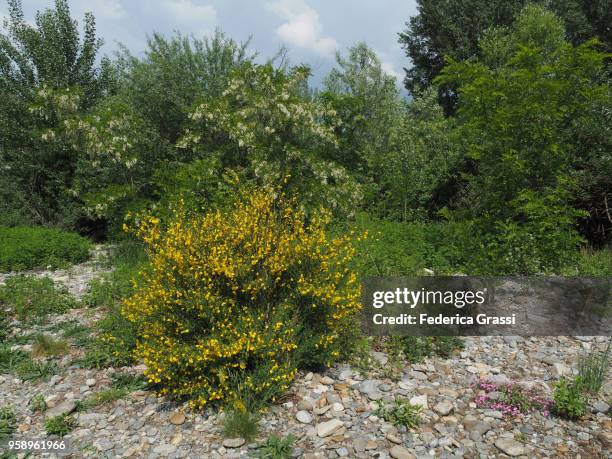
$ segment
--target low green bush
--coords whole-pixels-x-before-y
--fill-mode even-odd
[[[91,242],[78,234],[51,228],[19,226],[17,227],[0,227],[0,246],[2,250],[0,254],[0,271],[15,271],[50,267],[56,268],[88,260]]]
[[[56,435],[62,437],[66,435],[72,431],[76,425],[76,423],[72,417],[64,414],[45,420],[45,429],[48,435]]]
[[[254,455],[258,459],[290,459],[292,456],[294,443],[296,439],[291,434],[284,438],[276,435],[271,435],[257,450]]]
[[[381,417],[386,421],[391,423],[397,427],[403,426],[409,429],[417,428],[421,421],[420,415],[422,410],[421,405],[413,405],[409,403],[409,401],[396,397],[392,403],[388,403],[380,400],[377,404],[376,414]]]
[[[63,313],[77,305],[76,300],[70,295],[65,287],[56,285],[50,277],[38,277],[31,275],[18,274],[7,279],[5,285],[0,286],[0,307],[7,308],[14,312],[19,320],[26,321],[37,321],[43,319],[47,314]]]
[[[582,389],[577,381],[572,381],[562,377],[555,386],[553,397],[554,401],[553,408],[553,412],[558,415],[568,419],[577,419],[582,417],[586,412],[586,399],[583,393]]]
[[[42,394],[38,394],[31,399],[28,405],[31,410],[36,413],[36,412],[41,413],[45,412],[47,409],[47,404],[45,400],[45,398]]]
[[[420,223],[381,220],[362,212],[352,221],[335,222],[334,231],[340,233],[349,228],[356,228],[360,231],[367,230],[370,236],[360,241],[356,246],[358,255],[351,263],[361,276],[380,276],[423,275],[426,268],[432,270],[438,275],[452,275],[459,272],[471,275],[505,275],[546,273],[551,274],[594,276],[609,276],[612,272],[611,249],[593,250],[589,249],[577,250],[575,241],[570,238],[565,246],[555,239],[557,245],[547,245],[545,235],[534,236],[524,228],[514,225],[472,220],[452,220]]]

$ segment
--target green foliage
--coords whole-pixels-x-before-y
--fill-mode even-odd
[[[133,363],[133,351],[136,345],[137,336],[135,327],[121,315],[119,303],[134,292],[133,282],[145,268],[147,257],[142,245],[130,239],[120,241],[113,249],[109,262],[113,268],[112,272],[92,281],[89,286],[89,290],[82,300],[85,306],[105,307],[105,316],[95,324],[94,331],[97,337],[88,340],[84,337],[82,342],[86,350],[85,355],[78,363],[85,368],[101,368],[113,366],[124,366]]]
[[[33,355],[39,357],[43,356],[47,357],[64,355],[68,352],[69,346],[67,341],[60,339],[56,339],[49,335],[45,334],[39,334],[35,336],[32,351]]]
[[[480,42],[483,57],[478,61],[452,62],[436,81],[458,85],[459,103],[458,118],[469,166],[464,173],[467,183],[464,201],[465,210],[460,217],[473,220],[487,246],[488,256],[504,258],[501,266],[506,273],[526,273],[555,271],[566,264],[581,241],[574,228],[577,219],[586,214],[572,207],[571,199],[577,185],[571,177],[572,159],[575,149],[567,124],[589,114],[588,108],[606,98],[607,88],[599,80],[605,55],[595,50],[595,45],[591,42],[575,47],[565,41],[563,26],[553,14],[539,7],[529,5],[520,14],[511,30],[490,30]]]
[[[123,390],[127,391],[127,393],[146,388],[148,383],[145,378],[141,375],[134,375],[127,373],[119,373],[112,376],[112,387],[116,389]]]
[[[37,13],[34,23],[25,20],[20,0],[8,0],[8,17],[0,37],[0,163],[4,164],[0,171],[1,197],[0,210],[4,224],[26,223],[53,224],[69,227],[76,227],[80,213],[78,201],[69,193],[79,152],[61,133],[63,120],[90,107],[112,88],[111,66],[106,58],[97,66],[97,53],[102,43],[96,36],[94,17],[89,13],[85,13],[82,37],[75,21],[71,18],[67,0],[56,0],[54,8]]]
[[[76,427],[76,423],[73,418],[69,415],[64,414],[45,420],[45,429],[48,435],[56,435],[62,437],[68,434]]]
[[[0,245],[3,249],[0,253],[0,271],[15,271],[48,267],[55,268],[62,267],[68,264],[81,262],[88,259],[91,246],[89,240],[76,234],[51,228],[22,226],[9,228],[0,226]]]
[[[586,412],[586,399],[582,392],[580,384],[576,381],[570,381],[565,378],[561,378],[557,383],[555,387],[553,397],[554,398],[553,411],[558,415],[570,419],[577,419],[582,417]]]
[[[125,215],[128,211],[139,210],[153,201],[152,176],[157,164],[168,157],[168,148],[159,140],[159,135],[142,117],[137,111],[118,96],[106,98],[87,114],[77,114],[65,120],[62,129],[66,132],[56,132],[56,138],[65,137],[78,148],[81,153],[77,161],[70,193],[80,200],[81,210],[89,219],[107,221],[111,235],[118,233]]]
[[[381,417],[386,421],[391,423],[397,427],[403,426],[409,429],[413,429],[417,428],[421,421],[420,415],[422,410],[421,405],[412,405],[406,400],[398,397],[391,403],[387,403],[383,401],[378,401],[377,404],[376,414]]]
[[[400,338],[403,352],[406,359],[413,363],[421,362],[425,358],[430,356],[437,355],[442,357],[449,358],[455,350],[463,349],[464,345],[463,340],[458,337],[449,336],[429,337],[422,337],[406,336]]]
[[[380,160],[381,154],[387,154],[398,146],[399,130],[402,126],[402,119],[405,114],[405,107],[395,83],[395,78],[385,73],[382,69],[381,63],[376,53],[364,43],[357,43],[348,50],[347,56],[337,55],[337,66],[325,77],[324,90],[319,96],[336,111],[341,122],[332,126],[336,130],[339,144],[338,149],[330,153],[335,161],[357,176],[364,183],[379,180],[382,174]]]
[[[147,47],[143,57],[136,57],[124,48],[120,58],[122,85],[122,95],[147,121],[166,142],[174,144],[183,133],[188,121],[188,116],[195,103],[200,99],[218,97],[225,88],[231,72],[245,62],[251,61],[255,56],[247,51],[248,43],[238,43],[227,37],[218,29],[211,38],[198,39],[178,33],[168,38],[156,33],[147,39]]]
[[[58,368],[56,362],[51,362],[35,360],[27,353],[19,349],[13,350],[10,345],[0,345],[0,374],[14,374],[21,379],[25,381],[31,381],[46,380],[52,375],[57,373]]]
[[[0,441],[10,438],[13,433],[16,429],[16,416],[14,410],[9,406],[0,407]]]
[[[347,360],[351,367],[363,375],[365,375],[372,369],[375,364],[375,361],[372,356],[372,347],[371,340],[367,337],[360,337],[352,343],[352,346],[350,346],[351,352]]]
[[[544,5],[562,19],[569,38],[574,45],[581,44],[597,36],[605,45],[606,52],[612,51],[612,34],[606,24],[610,24],[612,13],[606,0],[545,0],[529,2],[525,0],[451,0],[441,3],[435,0],[417,0],[418,13],[406,23],[406,29],[400,33],[400,42],[412,64],[406,71],[405,86],[413,94],[423,87],[428,87],[448,63],[449,59],[458,60],[466,60],[480,54],[479,41],[488,29],[495,27],[503,28],[512,26],[520,10],[529,3]],[[447,113],[453,113],[456,102],[456,94],[452,85],[444,85],[440,91],[441,102]]]
[[[74,299],[63,286],[57,287],[49,277],[38,277],[31,275],[27,275],[19,274],[8,278],[4,286],[0,286],[0,305],[10,308],[11,311],[15,313],[19,320],[31,322],[43,320],[48,314],[60,314],[77,305]]]
[[[582,390],[593,394],[597,394],[604,384],[610,365],[610,354],[612,343],[612,338],[603,352],[594,349],[588,354],[582,357],[578,364],[578,375],[576,379],[576,383]]]
[[[219,178],[224,169],[231,169],[247,182],[265,186],[281,186],[286,195],[298,198],[302,206],[310,210],[321,205],[340,213],[352,213],[361,196],[359,187],[341,164],[328,160],[333,157],[338,144],[334,129],[336,114],[332,107],[322,101],[305,97],[304,92],[310,72],[307,67],[298,67],[288,70],[284,68],[274,68],[271,64],[261,65],[246,63],[232,73],[226,90],[217,98],[198,104],[190,114],[191,123],[177,146],[193,156],[215,158],[222,169],[218,172]]]
[[[296,439],[291,434],[284,438],[276,435],[272,435],[256,450],[255,457],[259,459],[289,459],[292,457],[293,447]]]
[[[249,441],[253,440],[257,436],[259,429],[258,424],[259,416],[246,410],[236,409],[227,412],[224,420],[223,431],[225,438],[234,438],[239,437]]]
[[[21,362],[27,359],[28,354],[23,351],[19,350],[12,350],[10,345],[6,344],[2,344],[0,347],[0,374],[6,374],[13,373]]]
[[[44,395],[40,394],[33,396],[28,405],[32,412],[38,413],[42,413],[46,411],[47,407],[47,403],[46,403]]]
[[[379,167],[380,196],[375,207],[381,215],[389,219],[408,221],[421,221],[436,217],[439,210],[448,203],[458,187],[457,171],[463,163],[460,147],[463,141],[457,134],[454,120],[443,115],[442,110],[436,101],[435,91],[430,89],[416,95],[402,115],[400,130],[394,147],[383,150],[376,155],[376,161]]]

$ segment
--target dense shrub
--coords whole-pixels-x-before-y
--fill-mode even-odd
[[[230,207],[200,216],[190,216],[179,210],[167,228],[162,229],[157,218],[143,218],[136,231],[150,247],[151,271],[143,275],[136,293],[124,302],[124,315],[138,327],[141,338],[137,350],[148,367],[146,374],[150,381],[160,384],[164,394],[190,397],[194,406],[202,406],[213,401],[243,399],[245,392],[262,400],[274,399],[292,380],[297,368],[319,366],[332,363],[340,354],[349,325],[359,307],[359,287],[356,276],[346,266],[355,253],[349,236],[329,238],[325,231],[330,219],[328,212],[317,212],[306,219],[303,212],[294,210],[296,204],[270,190],[258,189],[240,193]]]
[[[89,240],[76,234],[56,229],[40,227],[22,227],[0,227],[0,271],[5,271],[52,267],[54,268],[71,263],[81,262],[88,258],[91,245]]]

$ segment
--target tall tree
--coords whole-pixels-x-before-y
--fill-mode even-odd
[[[67,192],[71,185],[78,153],[68,144],[49,138],[48,130],[54,128],[67,114],[88,109],[111,87],[110,66],[106,60],[97,66],[96,57],[102,41],[96,37],[94,16],[89,13],[85,14],[82,36],[76,21],[71,18],[67,0],[56,0],[54,9],[37,12],[33,26],[25,20],[20,0],[8,0],[9,15],[0,34],[0,166],[0,180],[2,191],[0,210],[19,209],[23,217],[40,223],[71,224],[75,221],[74,200]]]
[[[157,33],[148,38],[146,51],[143,57],[135,57],[125,48],[120,57],[120,66],[122,70],[122,81],[126,98],[137,111],[157,129],[162,138],[173,144],[182,134],[190,111],[199,99],[217,97],[225,89],[230,73],[244,62],[251,60],[256,56],[248,51],[248,41],[239,44],[218,30],[211,38],[206,37],[202,39],[182,35],[178,33],[169,38]]]
[[[458,118],[462,137],[466,139],[466,154],[473,165],[469,174],[465,212],[479,222],[480,227],[492,234],[501,253],[495,254],[528,270],[554,268],[577,240],[573,225],[583,213],[572,206],[577,187],[575,176],[576,163],[585,152],[576,141],[576,126],[587,125],[595,122],[599,108],[609,100],[609,86],[600,82],[605,54],[598,51],[596,41],[574,46],[566,40],[563,22],[552,13],[539,6],[530,5],[524,8],[512,28],[492,29],[480,40],[480,59],[453,62],[444,69],[438,81],[458,86],[459,101]]]
[[[385,172],[382,166],[382,158],[398,147],[401,128],[407,111],[396,84],[396,79],[383,71],[380,60],[374,51],[364,43],[359,43],[350,48],[346,56],[337,53],[337,67],[331,70],[324,80],[324,89],[319,97],[334,108],[342,122],[335,125],[340,148],[332,152],[336,155],[333,159],[341,164],[376,191]]]
[[[446,64],[447,56],[456,60],[462,60],[477,56],[480,52],[478,43],[484,32],[490,27],[510,26],[527,0],[417,0],[419,13],[406,23],[406,29],[399,34],[399,41],[411,62],[411,66],[405,68],[406,76],[404,82],[407,89],[414,94],[420,88],[429,86]],[[612,5],[609,0],[538,0],[534,2],[544,6],[557,14],[563,21],[568,39],[575,45],[583,43],[591,38],[596,37],[601,41],[608,52],[612,50]],[[456,102],[456,92],[454,86],[440,86],[439,99],[447,114],[453,113]]]

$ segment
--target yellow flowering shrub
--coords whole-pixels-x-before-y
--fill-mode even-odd
[[[134,232],[147,243],[152,267],[138,282],[136,293],[123,303],[123,315],[136,325],[140,334],[137,353],[147,365],[146,376],[161,387],[163,394],[190,398],[194,406],[200,408],[211,402],[241,400],[245,391],[259,400],[271,400],[288,387],[298,369],[330,364],[337,358],[350,323],[359,309],[360,288],[355,274],[348,269],[348,263],[353,256],[352,235],[330,238],[325,232],[331,216],[325,210],[306,217],[294,203],[272,190],[257,189],[241,192],[229,208],[191,217],[185,211],[177,211],[171,222],[163,228],[156,217],[143,218]]]

